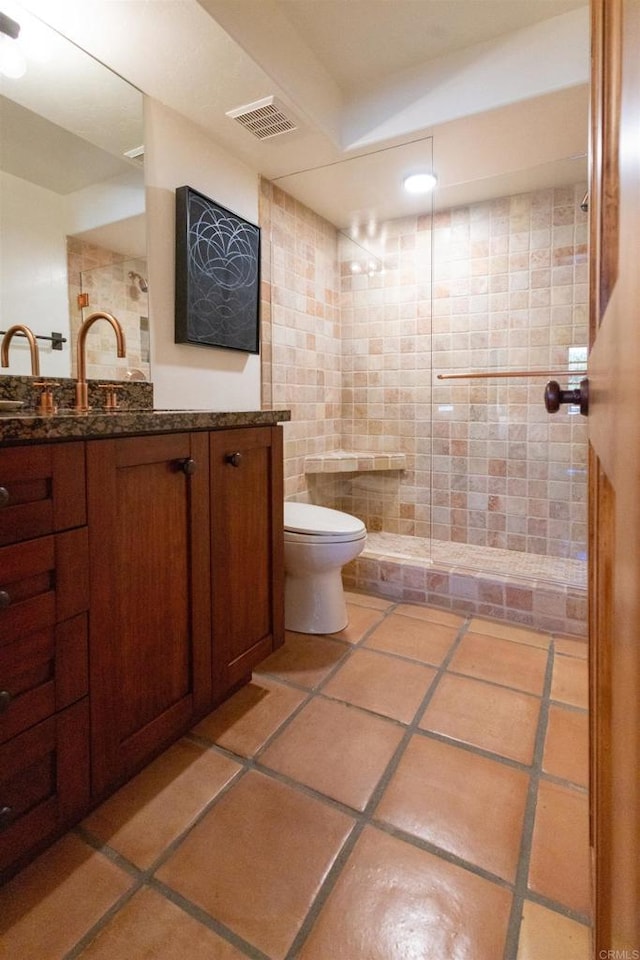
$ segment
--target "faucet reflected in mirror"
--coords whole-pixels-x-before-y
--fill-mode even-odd
[[[86,318],[82,323],[78,333],[77,344],[76,410],[84,412],[89,410],[86,370],[86,341],[88,332],[95,322],[102,319],[106,320],[112,327],[116,336],[117,356],[123,359],[126,355],[126,344],[124,332],[119,322],[114,315],[101,311],[97,311]]]
[[[24,336],[28,340],[31,358],[31,368],[32,376],[40,377],[39,350],[35,336],[29,327],[23,324],[15,324],[8,329],[4,335],[2,341],[0,348],[0,363],[3,368],[8,368],[9,364],[9,347],[13,338],[15,335]]]

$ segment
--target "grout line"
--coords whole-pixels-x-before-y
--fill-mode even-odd
[[[221,922],[217,920],[196,904],[156,878],[149,878],[148,886],[185,912],[189,916],[203,925],[231,944],[237,949],[242,951],[244,955],[252,960],[270,960],[269,956]],[[188,950],[185,949],[185,957],[189,957]]]
[[[513,892],[514,888],[513,883],[504,878],[433,843],[425,839],[409,833],[385,821],[371,820],[370,825],[389,835],[405,842],[446,862],[461,868],[470,873]]]
[[[362,832],[367,824],[364,820],[355,824],[339,852],[312,903],[286,955],[284,960],[294,960],[310,933],[321,911],[332,892]]]
[[[528,895],[528,881],[539,784],[541,774],[543,753],[548,722],[549,702],[553,672],[554,656],[554,647],[553,642],[549,646],[544,686],[537,727],[532,766],[521,836],[521,840],[511,913],[508,925],[503,960],[517,960],[518,947],[523,904]]]
[[[466,620],[458,630],[450,646],[426,692],[415,712],[411,723],[407,725],[405,733],[373,792],[365,809],[366,813],[370,815],[379,802],[382,795],[396,771],[411,739],[419,730],[418,724],[432,699],[440,682],[446,671],[448,665],[461,641],[466,629]]]
[[[588,916],[567,906],[534,891],[528,890],[526,900],[536,903],[550,910],[587,927],[592,929],[592,921]]]
[[[532,771],[532,764],[528,764],[510,757],[490,751],[475,744],[459,740],[436,731],[419,728],[415,732],[419,736],[435,740],[446,745],[463,750],[474,755],[488,759],[530,775]]]

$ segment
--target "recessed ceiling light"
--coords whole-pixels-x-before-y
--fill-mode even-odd
[[[416,194],[423,193],[427,193],[433,190],[437,182],[437,178],[432,173],[417,173],[406,176],[403,180],[403,186],[407,192]]]

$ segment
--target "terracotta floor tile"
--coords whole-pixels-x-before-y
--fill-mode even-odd
[[[546,773],[572,782],[587,788],[589,776],[589,743],[588,714],[551,704],[549,710],[549,717],[543,757],[542,768]]]
[[[528,775],[504,764],[473,754],[466,750],[416,735],[410,742],[375,812],[376,817],[510,881],[514,882],[519,857],[522,827],[529,783]]]
[[[448,667],[449,670],[486,680],[534,694],[542,695],[548,656],[547,651],[531,646],[481,634],[467,633],[462,639]]]
[[[587,640],[577,639],[569,637],[556,636],[554,639],[554,645],[556,653],[577,657],[584,660],[588,659],[589,645]]]
[[[406,723],[411,722],[436,673],[433,668],[364,649],[358,649],[322,689],[325,694]]]
[[[529,878],[529,889],[587,916],[590,910],[590,871],[588,825],[588,801],[585,793],[541,779],[539,786],[532,843]]]
[[[515,626],[509,623],[498,622],[479,618],[472,618],[468,628],[469,632],[491,636],[526,644],[548,650],[551,641],[548,635],[529,629]]]
[[[0,890],[0,955],[10,960],[57,960],[65,955],[76,943],[132,885],[132,878],[100,853],[94,850],[73,834],[67,834]]]
[[[384,617],[384,611],[376,608],[369,608],[359,605],[347,603],[348,617],[349,617],[348,624],[343,630],[330,635],[332,637],[353,644],[358,643],[367,632]]]
[[[286,953],[326,875],[353,826],[352,819],[322,802],[256,772],[250,772],[230,789],[196,826],[174,854],[158,871],[157,877],[271,957],[280,960]]]
[[[367,593],[357,593],[351,590],[345,590],[344,596],[347,603],[355,603],[362,607],[370,607],[374,610],[387,610],[394,605],[394,600],[387,600],[383,597],[374,597]]]
[[[394,723],[341,703],[314,698],[272,743],[260,757],[261,763],[356,809],[363,811],[373,791],[404,735],[404,729]]]
[[[446,656],[457,635],[457,628],[408,616],[400,615],[394,612],[388,616],[371,634],[365,642],[364,647],[380,650],[438,666]]]
[[[356,604],[362,606],[380,610],[386,610],[393,605],[393,601],[387,600],[383,598],[350,591],[345,591],[345,598],[348,604]]]
[[[441,859],[371,827],[366,826],[298,956],[299,960],[493,960],[502,957],[511,899],[507,890]]]
[[[532,763],[540,701],[527,694],[468,678],[447,675],[442,678],[419,724],[422,729],[431,730],[452,738],[527,764]]]
[[[523,910],[517,956],[517,960],[590,960],[590,929],[586,926],[531,901],[525,901]]]
[[[166,960],[242,960],[247,957],[213,931],[194,919],[170,901],[151,889],[143,889],[137,893],[117,914],[82,953],[82,960],[148,960],[155,958]]]
[[[572,657],[557,655],[554,660],[551,694],[551,699],[586,709],[588,708],[588,662]]]
[[[313,689],[325,679],[328,674],[345,655],[349,648],[346,644],[328,637],[299,634],[287,631],[284,644],[254,670],[254,676],[267,673],[308,689]]]
[[[436,607],[422,606],[411,604],[399,604],[394,613],[412,617],[429,622],[442,624],[448,626],[454,627],[458,629],[465,621],[465,617]]]
[[[241,756],[252,757],[304,700],[307,694],[265,677],[257,676],[196,726],[193,732]]]
[[[174,839],[186,830],[204,808],[229,781],[242,769],[240,765],[216,752],[182,739],[173,745],[86,818],[83,824],[87,830],[141,868],[148,868]]]

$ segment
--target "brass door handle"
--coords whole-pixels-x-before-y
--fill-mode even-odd
[[[562,404],[568,404],[579,405],[581,415],[588,416],[588,379],[585,378],[580,381],[580,387],[569,390],[562,390],[557,381],[551,380],[546,385],[544,393],[544,397],[545,407],[548,413],[556,413]]]

